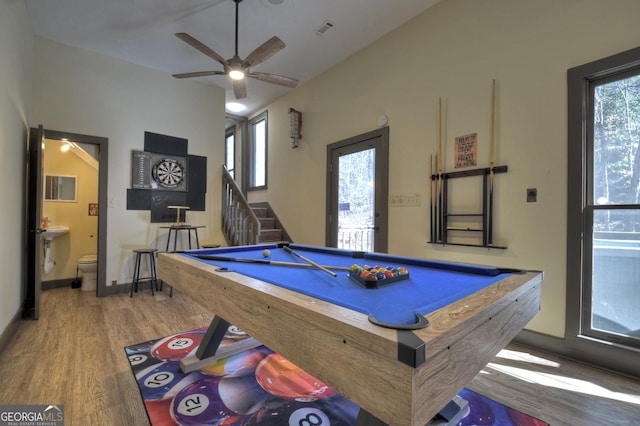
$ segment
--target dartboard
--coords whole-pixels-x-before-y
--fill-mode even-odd
[[[177,160],[166,158],[158,161],[153,167],[152,171],[153,179],[160,185],[166,188],[173,188],[179,185],[183,181],[185,173],[184,172],[184,168]]]

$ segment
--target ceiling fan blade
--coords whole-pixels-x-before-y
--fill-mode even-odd
[[[173,77],[178,78],[186,78],[199,77],[215,75],[225,75],[226,73],[222,71],[203,71],[199,72],[193,72],[185,73],[173,74]]]
[[[243,63],[244,68],[252,67],[265,61],[274,55],[281,50],[286,46],[284,42],[280,39],[275,36],[265,42],[248,55],[245,59]]]
[[[257,73],[252,73],[247,76],[254,78],[258,80],[278,85],[294,88],[298,86],[298,80],[288,77],[278,75],[274,74],[264,73],[255,72]]]
[[[238,99],[246,98],[246,86],[244,80],[233,80],[233,87],[235,98]]]
[[[175,33],[176,36],[202,53],[222,64],[223,66],[228,67],[228,61],[222,57],[217,53],[193,37],[186,33]]]

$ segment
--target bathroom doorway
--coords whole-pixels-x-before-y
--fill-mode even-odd
[[[106,296],[106,241],[107,219],[107,188],[108,166],[108,139],[100,137],[43,129],[31,129],[32,135],[42,131],[42,141],[58,141],[62,144],[67,144],[81,154],[94,158],[97,163],[98,174],[97,203],[93,202],[88,205],[79,207],[87,210],[86,215],[97,215],[97,229],[86,238],[94,238],[96,242],[94,251],[98,258],[96,293],[97,297]],[[27,224],[28,246],[33,247],[41,246],[42,218],[47,214],[43,208],[44,197],[41,192],[31,190],[39,183],[46,182],[42,167],[36,165],[42,165],[42,145],[29,143],[30,161],[33,165],[29,170],[26,199],[28,218]],[[26,288],[25,313],[32,312],[28,316],[37,318],[39,310],[39,295],[42,288],[41,275],[30,270],[26,275],[27,279]],[[34,267],[40,268],[42,263],[37,260],[41,252],[41,247],[37,250],[28,250],[27,264],[30,269]],[[79,259],[69,259],[68,262],[74,262],[73,274],[75,277],[75,263]],[[88,150],[81,149],[84,145]],[[86,152],[92,151],[93,155]],[[72,224],[57,223],[63,225]]]

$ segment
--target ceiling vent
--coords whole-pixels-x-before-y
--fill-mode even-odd
[[[334,24],[330,21],[326,20],[315,32],[315,35],[320,36],[324,35],[328,30],[334,27]]]

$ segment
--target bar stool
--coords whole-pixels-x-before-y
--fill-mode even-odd
[[[136,255],[134,266],[133,278],[130,293],[130,297],[132,297],[134,292],[138,292],[138,287],[140,282],[148,281],[150,284],[152,295],[155,295],[155,288],[157,288],[157,282],[155,260],[156,249],[144,248],[132,250]],[[148,255],[149,276],[145,277],[140,277],[140,272],[141,260],[144,255]]]

